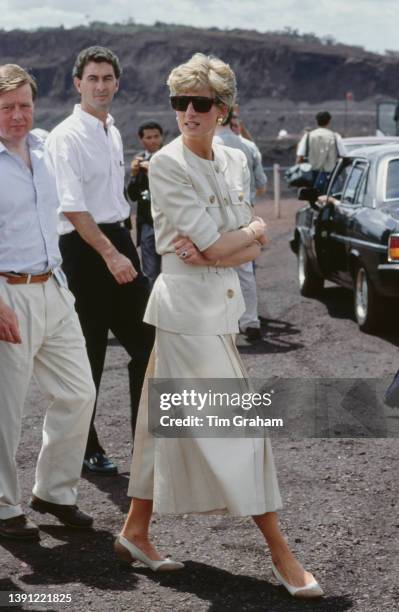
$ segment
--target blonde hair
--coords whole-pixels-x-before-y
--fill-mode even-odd
[[[177,95],[207,87],[211,89],[215,95],[222,103],[226,104],[229,109],[233,107],[236,95],[236,82],[235,75],[230,66],[217,57],[211,56],[207,56],[201,53],[196,53],[186,62],[174,68],[169,75],[167,82],[172,95]]]
[[[30,84],[33,99],[35,99],[37,92],[37,86],[35,81],[31,75],[18,65],[14,64],[5,64],[0,67],[0,95],[7,92],[12,91],[26,84]]]

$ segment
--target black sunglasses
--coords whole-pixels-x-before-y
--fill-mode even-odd
[[[170,100],[172,108],[177,111],[181,111],[185,112],[191,102],[195,111],[199,113],[205,113],[209,112],[213,105],[221,102],[218,99],[201,96],[190,96],[180,95],[178,96],[171,96]]]

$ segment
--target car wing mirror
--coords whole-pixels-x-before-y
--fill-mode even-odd
[[[305,187],[298,190],[298,199],[302,201],[307,201],[314,210],[319,211],[323,208],[317,202],[319,195],[320,197],[320,192],[314,187],[309,188]]]

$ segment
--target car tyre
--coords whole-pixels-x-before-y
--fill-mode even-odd
[[[356,268],[354,279],[354,303],[355,317],[360,330],[366,333],[373,333],[381,330],[386,319],[383,314],[384,306],[386,302],[383,297],[378,295],[374,288],[364,267],[360,265]]]
[[[300,292],[303,297],[316,297],[322,292],[324,285],[324,280],[315,270],[308,256],[305,246],[301,240],[300,241],[298,251],[298,279]]]

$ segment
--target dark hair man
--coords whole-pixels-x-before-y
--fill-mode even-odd
[[[60,203],[59,218],[60,247],[63,258],[63,266],[70,288],[76,299],[76,306],[85,338],[94,380],[98,393],[104,365],[109,329],[115,335],[132,359],[129,365],[131,404],[131,427],[134,434],[138,406],[147,363],[153,342],[153,329],[142,321],[148,297],[148,281],[141,273],[139,259],[129,231],[130,207],[124,197],[124,161],[122,141],[109,110],[114,96],[118,89],[121,70],[118,59],[111,50],[96,46],[80,51],[73,70],[74,84],[81,97],[81,104],[76,105],[72,114],[54,129],[46,142],[56,177]],[[107,456],[98,439],[93,416],[88,439],[84,465],[85,469],[105,475],[117,474],[117,468]]]
[[[0,65],[0,182],[3,187],[0,191],[0,504],[0,536],[17,539],[38,539],[38,527],[26,517],[20,504],[20,494],[15,457],[19,441],[24,402],[32,372],[49,401],[43,428],[43,442],[37,464],[33,495],[29,505],[38,512],[54,514],[62,523],[72,527],[91,527],[92,519],[76,507],[77,488],[95,396],[95,391],[82,333],[65,278],[59,267],[61,262],[56,227],[56,210],[58,203],[55,183],[43,153],[44,141],[32,133],[36,83],[26,71],[14,64]]]
[[[137,233],[137,245],[141,247],[141,260],[144,274],[149,278],[151,288],[160,272],[161,266],[161,257],[156,253],[155,244],[155,239],[151,209],[151,197],[149,189],[148,172],[149,162],[153,154],[162,147],[163,129],[159,124],[153,121],[142,124],[139,128],[138,136],[144,150],[137,155],[133,160],[131,164],[131,177],[127,189],[128,194],[131,200],[137,202],[137,213],[136,217]]]
[[[336,163],[338,157],[346,155],[345,147],[340,135],[330,129],[331,115],[328,111],[320,111],[316,115],[317,128],[304,135],[300,141],[297,148],[297,158],[296,163],[301,163],[306,160],[310,163],[313,173],[313,185],[319,190],[321,194],[325,193],[333,169]]]

